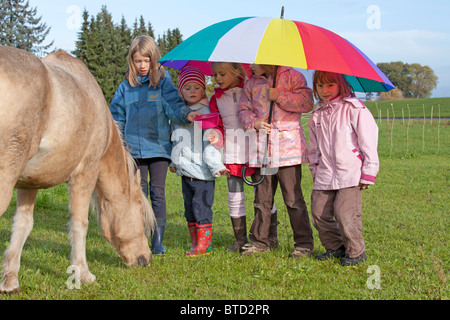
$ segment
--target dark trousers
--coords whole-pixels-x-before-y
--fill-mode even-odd
[[[211,224],[213,216],[212,207],[214,200],[215,181],[208,181],[193,179],[183,176],[182,179],[182,191],[184,200],[185,212],[185,216],[188,223],[196,222],[200,225]]]
[[[149,192],[150,191],[151,204],[154,212],[157,219],[162,219],[166,218],[165,184],[168,170],[169,160],[165,158],[151,158],[149,159],[135,159],[136,162],[141,174],[141,188],[148,198]]]
[[[275,175],[266,175],[262,183],[255,187],[255,198],[254,203],[255,217],[250,230],[250,239],[253,245],[262,248],[269,248],[269,234],[271,219],[271,211],[273,204],[273,200],[279,183],[289,216],[291,226],[293,231],[294,247],[313,250],[313,235],[306,204],[302,193],[301,184],[301,165],[294,165],[296,166],[280,167]],[[258,168],[252,177],[252,181],[259,181],[261,177],[260,172]]]

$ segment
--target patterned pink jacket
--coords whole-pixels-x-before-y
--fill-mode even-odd
[[[306,140],[303,129],[300,122],[302,113],[310,112],[313,108],[312,91],[307,85],[305,77],[295,69],[288,67],[279,67],[277,74],[276,88],[280,90],[280,94],[274,104],[272,119],[272,123],[273,127],[271,131],[268,153],[269,161],[268,167],[277,167],[290,166],[308,162]],[[238,116],[245,129],[255,131],[254,124],[257,119],[267,119],[270,107],[270,102],[267,96],[267,90],[271,88],[273,83],[272,76],[267,77],[261,76],[252,76],[245,85],[243,89],[238,110]],[[266,138],[266,134],[256,134],[258,142],[257,146],[258,150],[250,153],[249,165],[253,167],[260,167],[265,149]],[[251,146],[257,145],[250,143]]]
[[[371,113],[360,100],[350,97],[343,99],[339,97],[329,102],[318,102],[308,122],[309,132],[309,152],[310,168],[314,181],[313,190],[334,190],[357,186],[360,182],[364,184],[374,184],[379,168],[379,162],[377,150],[378,136],[378,128]]]

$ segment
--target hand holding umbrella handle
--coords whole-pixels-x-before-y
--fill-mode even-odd
[[[247,168],[243,167],[241,174],[243,179],[245,183],[252,186],[256,186],[263,182],[263,181],[265,177],[265,171],[267,164],[268,161],[267,156],[269,140],[269,134],[267,134],[266,137],[266,142],[265,149],[262,166],[261,171],[261,178],[259,181],[253,182],[246,179],[246,177],[245,173]],[[271,124],[273,109],[274,101],[271,101],[270,104],[269,115],[268,120],[268,124]],[[271,87],[275,88],[276,84],[278,66],[275,66],[275,69],[273,77],[273,86]]]

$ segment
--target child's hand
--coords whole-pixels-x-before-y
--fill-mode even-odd
[[[369,185],[367,184],[359,183],[359,186],[361,190],[364,190],[369,188]]]
[[[215,176],[219,176],[224,175],[228,177],[230,177],[230,170],[226,168],[225,168],[221,170],[216,173]]]
[[[215,144],[219,142],[221,138],[221,135],[219,131],[217,130],[211,129],[213,130],[208,130],[205,135],[207,140],[208,140],[210,144]]]
[[[191,122],[194,122],[194,118],[198,117],[196,116],[201,116],[202,114],[198,112],[194,111],[192,112],[191,112],[187,115],[187,119]]]
[[[169,167],[170,172],[172,173],[176,173],[177,170],[176,167]]]
[[[279,89],[275,88],[272,88],[268,90],[268,97],[270,101],[275,101],[278,97],[280,93]]]
[[[257,130],[266,130],[268,135],[269,133],[270,135],[270,131],[272,127],[272,125],[267,123],[265,120],[259,119],[257,120],[256,120],[254,124],[254,128]]]

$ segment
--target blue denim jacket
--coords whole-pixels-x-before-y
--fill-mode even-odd
[[[166,77],[160,80],[159,86],[155,87],[149,85],[149,81],[148,76],[140,77],[141,86],[132,87],[126,80],[121,83],[116,91],[111,103],[110,110],[114,119],[117,123],[129,150],[134,158],[140,158],[144,159],[148,158],[161,157],[171,159],[171,152],[172,148],[170,139],[171,133],[171,127],[170,122],[180,124],[190,123],[186,117],[190,110],[186,106],[179,95],[177,90],[171,82],[168,72],[166,70]]]

